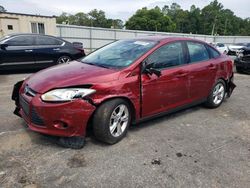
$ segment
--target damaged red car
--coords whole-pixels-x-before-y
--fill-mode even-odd
[[[233,62],[228,56],[222,54],[205,42],[188,38],[181,38],[158,36],[149,37],[126,40],[120,40],[105,46],[88,55],[80,60],[58,65],[41,71],[32,75],[23,81],[18,82],[14,87],[12,98],[16,103],[16,109],[14,113],[21,116],[26,122],[31,130],[45,134],[59,136],[61,145],[74,148],[83,148],[87,127],[92,126],[95,138],[109,144],[114,144],[124,138],[130,125],[195,105],[203,103],[210,108],[215,108],[221,105],[225,97],[229,97],[235,86],[233,82]]]

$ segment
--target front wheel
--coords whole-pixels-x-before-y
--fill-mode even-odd
[[[96,139],[100,140],[109,144],[114,144],[120,141],[126,135],[127,131],[128,128],[131,122],[131,112],[129,104],[124,100],[122,99],[113,99],[102,104],[97,110],[94,115],[93,120],[93,128]]]
[[[223,80],[219,79],[214,86],[208,97],[206,102],[205,105],[210,108],[216,108],[220,106],[223,101],[225,97],[225,90],[226,92],[225,82]]]

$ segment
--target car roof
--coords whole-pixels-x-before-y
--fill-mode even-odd
[[[54,37],[56,36],[42,34],[32,33],[14,33],[6,35],[11,37],[15,36],[19,36],[26,35],[39,36],[43,36]]]
[[[159,42],[168,42],[181,40],[194,41],[199,42],[206,43],[205,41],[199,40],[193,38],[185,37],[179,37],[169,36],[159,35],[155,35],[153,36],[149,36],[137,37],[133,39],[136,40],[147,40]]]
[[[23,36],[27,36],[25,35],[34,36],[43,36],[55,38],[64,42],[70,43],[69,42],[65,40],[60,37],[58,37],[50,35],[41,34],[33,33],[13,33],[11,34],[5,35],[4,37],[0,39],[1,40],[6,37],[10,38],[8,37]]]

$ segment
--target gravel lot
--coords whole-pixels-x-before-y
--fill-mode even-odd
[[[127,187],[235,187],[250,187],[250,75],[235,74],[235,82],[237,86],[231,98],[225,101],[220,108],[212,110],[199,106],[131,127],[126,138],[119,143],[111,146],[100,143],[90,136],[85,147],[80,150],[65,149],[55,144],[55,139],[32,132],[28,130],[23,120],[12,114],[15,105],[10,99],[12,85],[17,81],[27,76],[29,74],[16,73],[14,74],[0,75],[0,177],[0,187]]]

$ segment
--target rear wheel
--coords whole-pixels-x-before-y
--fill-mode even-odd
[[[129,104],[124,100],[122,99],[113,99],[115,100],[108,101],[102,104],[97,110],[94,115],[93,120],[93,126],[94,134],[97,139],[110,144],[114,144],[120,141],[126,135],[127,131],[128,128],[131,122],[131,112]]]
[[[214,86],[208,97],[207,101],[206,101],[205,105],[210,108],[216,108],[220,106],[223,101],[225,97],[226,88],[225,86],[225,82],[223,80],[219,79]]]
[[[57,64],[61,64],[70,62],[71,60],[72,59],[68,56],[62,56],[58,58],[57,63]]]

